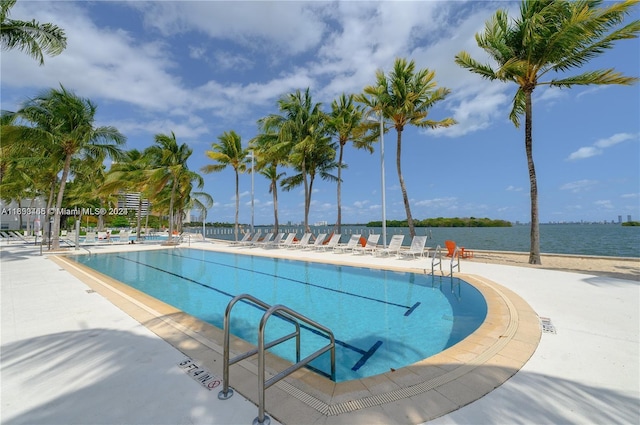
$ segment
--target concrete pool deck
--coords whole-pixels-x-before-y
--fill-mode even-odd
[[[1,245],[2,319],[2,424],[34,423],[223,424],[249,423],[257,416],[257,407],[238,393],[228,401],[217,400],[217,389],[207,391],[176,366],[189,350],[195,350],[192,357],[204,363],[213,361],[191,341],[172,342],[180,351],[156,335],[165,332],[168,342],[177,334],[164,325],[138,305],[122,310],[105,295],[77,277],[78,273],[61,269],[60,264],[27,245],[7,244]],[[296,397],[281,397],[267,391],[267,410],[274,424],[321,423],[421,423],[424,415],[437,417],[428,424],[461,423],[634,423],[640,419],[639,334],[640,287],[638,281],[564,272],[463,261],[462,272],[488,280],[524,299],[536,315],[550,318],[558,333],[542,333],[533,355],[516,374],[499,365],[483,364],[482,368],[509,380],[471,404],[464,403],[464,394],[475,385],[458,381],[451,387],[433,391],[428,399],[417,395],[368,408],[331,416],[297,413]],[[427,266],[426,260],[405,260],[346,254],[318,253],[306,251],[229,248],[226,243],[191,243],[196,248],[242,251],[249,254],[282,255],[293,258],[422,272]],[[94,253],[155,247],[101,245],[90,248]],[[233,373],[230,378],[242,381],[244,372]],[[443,416],[437,412],[453,408],[457,409]],[[202,337],[213,331],[200,329]]]

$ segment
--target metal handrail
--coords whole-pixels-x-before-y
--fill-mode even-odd
[[[272,306],[248,294],[240,294],[232,299],[228,304],[224,316],[223,365],[223,389],[218,393],[218,398],[223,400],[229,398],[233,395],[233,390],[229,388],[229,366],[258,353],[257,348],[238,355],[232,359],[229,358],[230,352],[230,314],[235,304],[239,301],[246,300],[267,310]],[[291,321],[296,325],[296,332],[281,338],[289,339],[294,336],[298,335],[298,341],[300,332],[299,325],[297,322]],[[296,359],[299,360],[299,342],[296,345],[297,348]],[[286,320],[292,320],[287,317],[282,317]]]
[[[252,424],[264,424],[267,419],[266,425],[270,423],[269,417],[265,415],[265,390],[280,380],[309,363],[331,349],[331,379],[335,381],[335,339],[332,331],[329,329],[283,305],[275,305],[266,311],[261,320],[258,332],[258,379],[259,401],[259,414]],[[320,330],[327,334],[330,340],[329,344],[319,349],[310,355],[301,360],[298,358],[295,364],[280,372],[265,382],[265,349],[269,347],[264,344],[264,331],[267,322],[270,316],[284,312],[288,315]]]
[[[452,256],[450,264],[450,271],[451,275],[453,275],[453,271],[456,266],[457,268],[459,273],[460,271],[460,253],[461,251],[458,246],[456,246],[452,255]]]
[[[233,391],[229,386],[229,366],[258,353],[259,416],[254,420],[253,424],[270,424],[270,418],[265,415],[264,396],[265,390],[278,381],[304,366],[327,351],[331,350],[331,379],[335,381],[335,339],[332,331],[299,313],[283,305],[272,306],[248,294],[240,294],[232,299],[227,306],[224,317],[223,366],[223,387],[217,397],[223,401],[233,396]],[[230,334],[230,315],[234,305],[241,300],[252,303],[266,310],[261,320],[258,331],[258,347],[236,356],[232,359],[229,358]],[[265,350],[288,340],[294,337],[296,338],[296,363],[265,382]],[[330,340],[328,345],[318,350],[300,361],[300,325],[298,321],[302,321],[327,334]],[[264,331],[267,321],[273,314],[295,325],[295,331],[265,344],[264,337]]]
[[[432,273],[430,274],[434,275],[435,273],[435,266],[438,265],[441,273],[442,275],[442,249],[440,245],[437,245],[432,258]]]

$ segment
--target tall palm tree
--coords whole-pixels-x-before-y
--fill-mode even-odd
[[[64,30],[50,23],[42,24],[34,20],[30,21],[22,21],[9,19],[10,10],[15,4],[17,0],[0,0],[0,44],[3,50],[13,49],[15,48],[24,51],[39,62],[40,66],[44,64],[44,53],[53,56],[60,54],[66,47],[67,42]]]
[[[117,160],[122,154],[119,146],[125,143],[126,139],[115,127],[108,126],[94,127],[95,115],[98,107],[88,99],[82,98],[67,90],[62,85],[60,89],[52,89],[30,100],[19,110],[13,114],[14,119],[22,119],[31,125],[21,126],[19,138],[26,146],[35,146],[45,141],[53,159],[53,164],[59,165],[62,158],[62,167],[55,172],[61,171],[56,202],[51,245],[53,249],[59,249],[60,212],[66,184],[72,173],[72,158],[83,158],[87,160],[110,157]]]
[[[281,115],[273,114],[264,118],[264,124],[269,128],[278,128],[278,141],[274,149],[280,152],[288,152],[289,164],[297,170],[299,174],[288,177],[281,182],[284,189],[289,190],[301,184],[304,186],[304,226],[306,231],[310,231],[308,222],[311,200],[313,178],[315,174],[314,169],[327,169],[326,165],[319,165],[324,161],[328,160],[330,155],[325,148],[329,145],[330,139],[327,135],[326,122],[326,116],[321,109],[321,103],[314,103],[310,94],[309,87],[303,93],[299,90],[279,98],[278,104]],[[321,176],[330,177],[327,173],[323,171]],[[310,161],[314,161],[316,165],[312,165]],[[318,154],[324,151],[324,156]],[[332,155],[335,157],[335,150]]]
[[[235,204],[236,204],[234,233],[236,242],[238,240],[239,224],[239,173],[244,173],[246,170],[248,151],[242,147],[241,137],[235,131],[231,130],[222,134],[218,137],[219,143],[212,143],[212,149],[205,152],[205,156],[217,163],[203,166],[200,170],[207,174],[224,170],[227,166],[231,166],[234,170],[235,176],[235,186],[236,190],[235,197]]]
[[[556,87],[571,87],[575,85],[603,85],[616,84],[629,85],[637,82],[638,78],[624,76],[613,69],[590,71],[571,76],[563,77],[559,74],[584,65],[610,48],[617,40],[635,38],[640,30],[640,21],[636,20],[620,28],[625,16],[638,1],[630,0],[619,3],[607,3],[605,7],[598,7],[604,2],[597,0],[561,1],[545,0],[525,0],[521,2],[519,18],[510,20],[505,10],[500,10],[486,23],[484,33],[475,35],[478,45],[485,50],[496,63],[496,69],[489,64],[482,64],[471,58],[467,52],[460,52],[455,59],[457,64],[487,79],[514,83],[518,86],[509,119],[519,128],[521,115],[525,115],[525,146],[530,182],[531,220],[529,264],[541,264],[540,254],[537,180],[532,153],[532,94],[535,88],[541,85]]]
[[[368,131],[371,127],[364,119],[363,107],[355,103],[355,96],[352,94],[347,95],[343,93],[340,97],[332,102],[327,124],[330,133],[337,138],[339,146],[339,151],[337,169],[337,212],[336,229],[337,233],[341,233],[342,210],[341,199],[342,170],[345,166],[343,160],[345,146],[350,140],[356,149],[365,149],[373,153],[372,143],[376,140],[375,135]]]
[[[415,61],[408,62],[403,58],[396,58],[393,69],[386,77],[383,70],[378,70],[376,74],[376,85],[364,87],[364,93],[357,99],[372,109],[382,113],[383,119],[396,129],[397,135],[396,166],[411,238],[416,235],[405,183],[402,173],[401,161],[402,145],[402,132],[407,125],[412,125],[422,128],[429,128],[448,127],[457,123],[451,118],[446,118],[439,121],[434,121],[427,118],[429,110],[435,103],[445,99],[451,90],[441,87],[436,89],[435,72],[428,69],[415,70]]]
[[[193,151],[186,143],[179,145],[173,130],[169,135],[160,133],[155,135],[154,140],[155,144],[145,150],[151,156],[152,166],[152,170],[148,174],[150,177],[153,194],[159,194],[164,190],[169,190],[168,198],[169,202],[168,213],[169,211],[169,242],[173,236],[176,218],[175,213],[175,206],[178,195],[185,196],[181,189],[181,183],[184,184],[184,176],[189,172],[187,162]],[[179,204],[182,199],[178,199]]]
[[[250,140],[249,147],[254,153],[256,159],[255,168],[258,172],[269,180],[269,191],[272,195],[274,212],[274,232],[279,232],[278,205],[278,183],[287,173],[277,171],[279,166],[286,164],[289,152],[285,150],[277,150],[284,146],[278,143],[278,138],[279,128],[268,128],[265,124],[265,119],[259,119],[258,124],[260,132],[257,136]]]

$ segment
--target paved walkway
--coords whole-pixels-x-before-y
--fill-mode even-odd
[[[250,424],[257,414],[257,407],[238,394],[224,402],[217,399],[217,390],[208,391],[177,366],[185,356],[97,293],[88,293],[86,285],[33,248],[11,243],[0,246],[1,318],[1,424]],[[640,286],[637,281],[528,268],[477,263],[463,263],[463,272],[483,276],[512,290],[525,299],[540,316],[549,317],[558,334],[544,334],[533,357],[513,378],[481,399],[428,424],[572,423],[640,423],[640,370],[639,366]],[[423,269],[424,260],[384,259],[384,264]],[[360,262],[382,261],[373,257],[325,254]]]

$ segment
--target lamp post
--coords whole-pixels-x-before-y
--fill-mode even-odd
[[[380,122],[380,142],[381,164],[381,184],[382,206],[382,228],[383,248],[387,248],[386,227],[386,208],[385,185],[385,177],[384,154],[384,123],[382,111],[378,111],[379,119],[373,119],[373,117],[366,118],[371,121]]]
[[[254,151],[252,150],[250,151],[251,161],[251,232],[253,235],[254,229]]]

